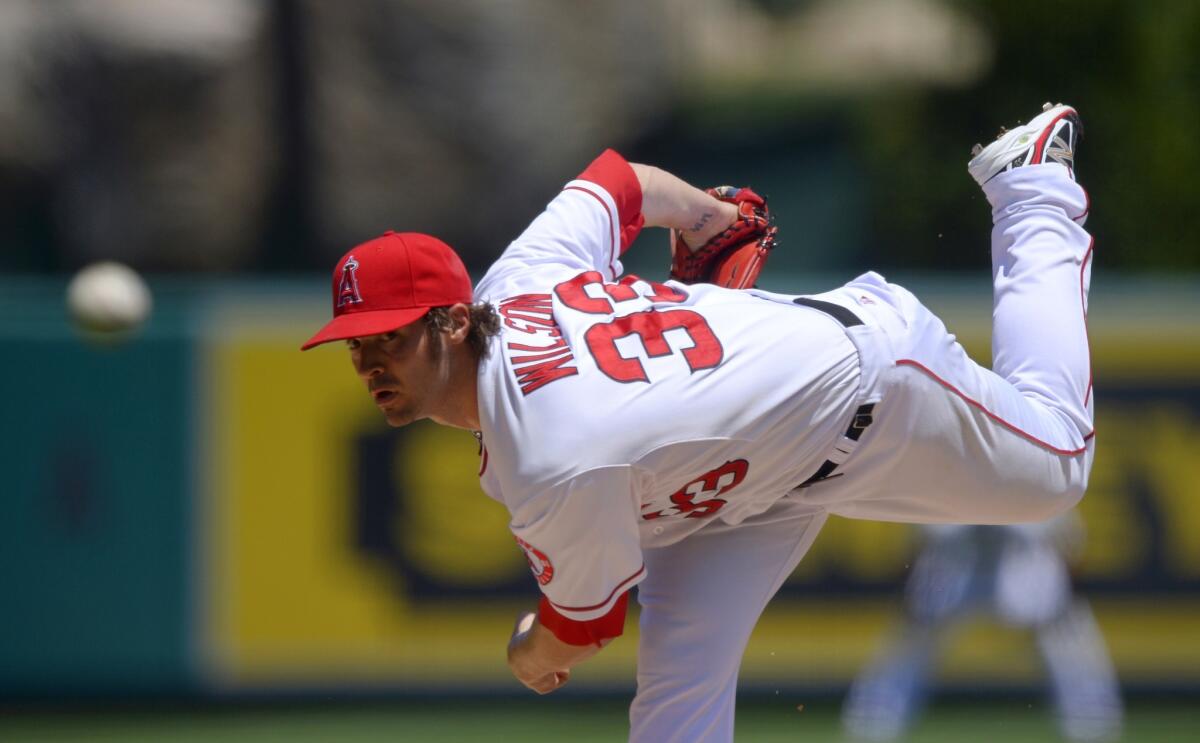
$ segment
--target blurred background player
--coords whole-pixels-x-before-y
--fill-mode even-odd
[[[1088,602],[1072,592],[1069,563],[1082,547],[1084,526],[1075,510],[1045,522],[1003,526],[931,525],[919,527],[923,543],[905,587],[903,613],[879,653],[854,682],[843,707],[843,725],[851,738],[866,741],[892,741],[901,738],[916,722],[929,694],[934,670],[941,651],[964,622],[982,615],[1005,625],[1029,630],[1043,665],[1062,737],[1070,741],[1112,741],[1120,735],[1123,711],[1118,682],[1103,639]]]

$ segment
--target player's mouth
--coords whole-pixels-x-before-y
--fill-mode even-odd
[[[371,392],[376,405],[382,407],[387,405],[393,401],[398,397],[398,393],[394,390],[390,389],[378,389]]]

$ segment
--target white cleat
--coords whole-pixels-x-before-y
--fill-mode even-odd
[[[1068,105],[1045,103],[1041,113],[1026,124],[1008,131],[1002,127],[997,139],[985,147],[977,143],[972,149],[972,158],[968,164],[968,172],[981,186],[1002,172],[1027,165],[1054,162],[1064,165],[1074,178],[1073,158],[1077,141],[1083,132],[1079,114]]]

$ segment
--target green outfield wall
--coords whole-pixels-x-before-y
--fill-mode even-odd
[[[121,344],[97,345],[72,331],[61,307],[62,282],[0,280],[0,473],[0,694],[8,696],[395,690],[517,690],[505,667],[503,648],[516,611],[534,605],[538,593],[520,552],[508,534],[504,510],[479,492],[477,446],[469,434],[424,424],[396,431],[384,426],[336,345],[300,355],[298,346],[327,313],[323,280],[206,283],[155,280],[156,313],[142,334]],[[1075,568],[1077,583],[1093,604],[1125,683],[1150,688],[1200,689],[1200,439],[1200,280],[1117,280],[1104,277],[1094,285],[1090,323],[1097,399],[1097,461],[1090,491],[1080,508],[1089,536]],[[831,689],[843,687],[882,638],[910,564],[913,532],[906,526],[834,519],[768,610],[748,649],[742,679],[747,686],[787,685]],[[1033,685],[1040,674],[1028,638],[1010,629],[981,623],[969,626],[951,648],[943,676],[952,683],[978,687]],[[920,277],[903,280],[939,312],[977,358],[987,359],[990,289],[985,280]],[[632,689],[636,627],[631,618],[626,636],[580,670],[572,684],[584,689]],[[767,281],[766,288],[817,292],[850,276]]]

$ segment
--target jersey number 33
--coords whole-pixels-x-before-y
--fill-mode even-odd
[[[593,325],[585,332],[584,340],[602,373],[620,383],[649,382],[642,360],[622,356],[617,347],[617,341],[630,336],[637,336],[650,358],[669,356],[676,352],[666,340],[666,332],[681,329],[692,340],[692,347],[678,350],[691,372],[717,367],[722,361],[724,352],[720,342],[703,316],[688,309],[652,309],[622,315]],[[689,296],[681,289],[654,282],[649,282],[632,275],[624,277],[617,283],[605,283],[599,271],[588,271],[557,285],[553,292],[565,306],[590,315],[616,315],[619,304],[627,302],[678,303],[686,300]]]

